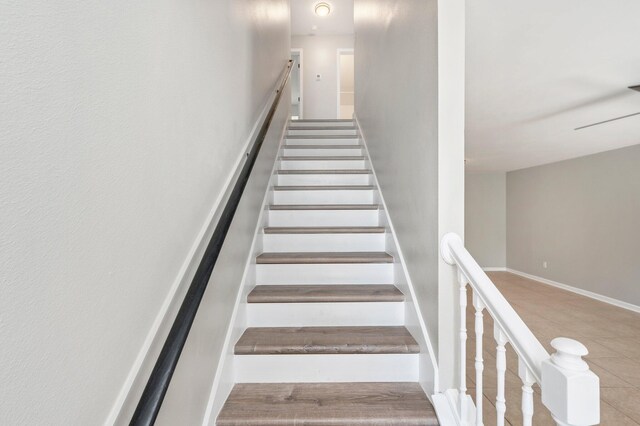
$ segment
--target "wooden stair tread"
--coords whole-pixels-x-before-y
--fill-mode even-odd
[[[393,263],[393,256],[385,252],[275,252],[271,253],[262,253],[256,257],[257,264],[347,264],[360,263]]]
[[[269,205],[269,210],[379,210],[380,206],[377,204],[321,204],[299,205],[292,205],[276,204],[274,205]]]
[[[311,425],[324,426],[349,425],[390,426],[434,426],[439,424],[433,407],[419,384],[410,382],[397,382],[395,383],[286,383],[262,384],[242,383],[234,386],[216,421],[217,426],[261,426],[268,425],[291,426]]]
[[[248,296],[247,303],[327,303],[350,302],[401,302],[405,300],[404,294],[394,285],[378,284],[360,284],[352,285],[332,284],[330,285],[257,285]]]
[[[372,190],[376,187],[372,185],[277,185],[273,187],[273,191],[285,191],[308,190]]]
[[[326,170],[328,169],[311,170],[307,170],[302,169],[298,170],[277,170],[275,174],[284,175],[304,175],[321,174],[325,175],[332,174],[370,174],[373,172],[369,169],[334,169]]]
[[[386,227],[376,226],[341,226],[343,227],[337,226],[331,227],[330,225],[325,227],[265,227],[263,230],[265,234],[352,234],[375,233],[386,233]]]
[[[420,353],[419,345],[404,326],[335,326],[333,327],[253,327],[247,328],[236,344],[235,349],[235,355],[334,354],[403,354]]]
[[[351,160],[362,161],[366,159],[364,156],[281,156],[279,159],[283,161],[342,161]]]

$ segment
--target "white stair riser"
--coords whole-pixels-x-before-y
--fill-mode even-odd
[[[374,190],[279,190],[273,192],[273,203],[276,204],[368,204],[373,204],[374,200]]]
[[[359,354],[347,355],[331,354],[325,355],[305,354],[303,355],[234,355],[234,362],[235,378],[237,383],[272,383],[301,382],[409,382],[418,380],[419,370],[419,354]]]
[[[378,226],[380,214],[378,210],[270,210],[268,214],[268,225],[271,226]]]
[[[354,127],[355,125],[354,121],[350,120],[342,121],[320,120],[318,121],[296,120],[289,123],[289,128],[306,127]]]
[[[285,170],[337,170],[360,169],[365,169],[366,161],[364,160],[280,160],[280,169]]]
[[[385,233],[343,233],[339,234],[263,234],[263,251],[268,252],[377,252],[381,252],[385,250]]]
[[[283,149],[283,154],[281,155],[288,156],[363,156],[363,149],[356,146],[355,144],[353,148],[301,148],[297,149],[293,148],[289,148],[285,145]]]
[[[297,327],[320,326],[400,326],[404,325],[404,302],[363,302],[359,303],[247,303],[247,327]]]
[[[297,185],[371,185],[373,180],[370,174],[279,174],[277,177],[277,184],[285,186],[290,185],[294,186]]]
[[[394,284],[393,264],[256,264],[257,285],[269,285],[318,284]]]
[[[286,137],[285,145],[360,145],[360,142],[358,138],[349,137],[345,138],[298,138],[294,136],[289,136],[291,137]]]
[[[297,136],[301,135],[310,136],[340,135],[340,136],[351,135],[356,135],[356,130],[345,127],[344,129],[321,129],[323,130],[315,129],[310,130],[306,129],[300,129],[290,128],[287,133],[287,136]]]

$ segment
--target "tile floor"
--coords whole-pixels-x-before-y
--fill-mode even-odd
[[[489,272],[489,276],[548,351],[551,352],[550,341],[556,337],[569,337],[581,341],[591,351],[586,358],[592,370],[600,377],[601,389],[601,425],[610,426],[640,425],[640,314],[533,281],[507,272]],[[483,402],[485,425],[495,425],[496,370],[495,365],[495,342],[493,338],[493,322],[485,310],[484,320],[483,355],[485,365],[484,376]],[[521,425],[521,382],[517,375],[517,356],[511,347],[507,348],[506,396],[507,404],[506,421],[511,425]],[[469,298],[467,318],[468,339],[467,350],[467,388],[475,400],[475,370],[473,366],[475,354],[474,314],[469,290]],[[534,425],[556,425],[540,401],[540,388],[535,386]]]

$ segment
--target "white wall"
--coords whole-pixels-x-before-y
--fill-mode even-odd
[[[291,48],[303,48],[303,103],[303,118],[309,119],[324,118],[337,118],[339,113],[337,96],[338,86],[338,61],[337,52],[339,48],[354,48],[354,37],[350,35],[342,35],[340,36],[292,36],[291,41]],[[321,80],[317,81],[316,74],[321,74]]]
[[[289,115],[289,85],[283,92],[279,106],[240,202],[210,281],[169,388],[156,424],[170,426],[178,424],[202,424],[216,372],[223,354],[223,347],[235,303],[243,290],[241,285],[247,261],[255,264],[255,258],[262,251],[260,246],[251,248],[256,233],[262,206],[270,181],[279,146]],[[227,383],[221,387],[230,390],[233,383]],[[216,418],[206,419],[213,425]]]
[[[506,173],[502,172],[488,173],[481,173],[467,172],[465,176],[465,246],[480,265],[485,268],[506,268]]]
[[[455,375],[453,368],[456,320],[455,284],[452,268],[442,262],[439,255],[439,240],[444,233],[452,231],[464,235],[464,5],[463,1],[385,0],[379,1],[355,0],[356,48],[355,63],[356,113],[369,147],[371,156],[407,265],[428,330],[437,352],[441,369],[441,384],[446,388],[452,386]]]
[[[1,424],[99,424],[104,422],[127,380],[169,292],[181,280],[181,269],[240,155],[247,137],[289,55],[289,14],[287,1],[232,1],[200,2],[189,0],[131,1],[1,1],[0,6],[0,145],[0,279],[2,294],[0,305]],[[244,259],[237,259],[241,271]]]
[[[507,173],[507,264],[509,268],[640,306],[640,166],[640,144],[630,147]],[[547,268],[542,267],[546,260]]]

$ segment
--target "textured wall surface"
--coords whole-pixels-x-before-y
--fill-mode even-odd
[[[337,103],[338,79],[338,65],[337,48],[354,48],[354,39],[353,35],[331,36],[292,36],[291,47],[303,49],[303,118],[309,119],[326,118],[338,118]],[[321,74],[321,80],[316,80],[316,74]]]
[[[481,267],[495,267],[502,268],[506,267],[506,173],[502,172],[488,173],[466,173],[465,180],[465,245]]]
[[[356,113],[365,133],[371,156],[397,235],[424,310],[432,335],[436,335],[438,308],[437,304],[438,268],[438,187],[437,10],[437,1],[391,1],[376,2],[356,0],[356,54],[355,59]],[[400,65],[408,54],[413,58],[412,66]]]
[[[454,358],[455,329],[454,271],[439,258],[439,240],[445,232],[464,233],[464,25],[464,2],[459,1],[387,0],[381,1],[355,0],[356,41],[355,46],[355,109],[369,147],[372,160],[417,296],[429,333],[445,375],[440,377],[446,387],[453,383],[453,365],[447,365]]]
[[[132,1],[28,1],[0,0],[0,221],[0,379],[0,424],[100,424],[106,419],[165,300],[238,159],[247,138],[289,56],[289,10],[287,1],[243,0],[204,2],[189,0]]]
[[[551,164],[507,173],[507,264],[509,268],[617,299],[640,306],[640,144],[630,147]],[[547,262],[547,268],[543,268],[543,262]]]

